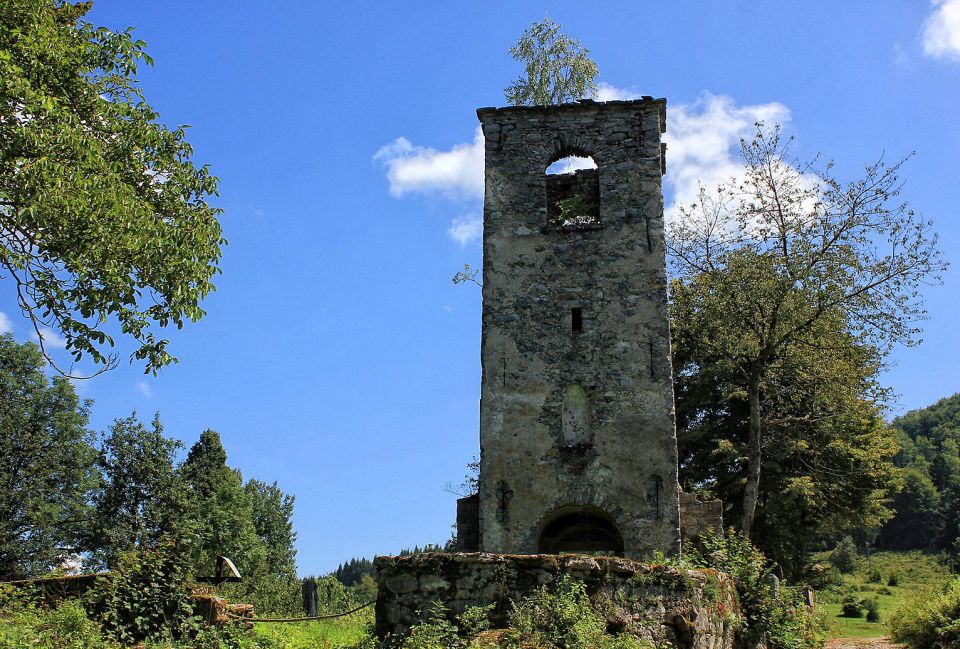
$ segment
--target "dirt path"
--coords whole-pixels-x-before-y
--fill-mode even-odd
[[[889,638],[883,637],[878,637],[874,638],[837,638],[829,640],[825,645],[825,649],[903,649],[901,645],[894,644]]]

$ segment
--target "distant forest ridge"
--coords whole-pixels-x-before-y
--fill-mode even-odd
[[[893,420],[892,426],[901,449],[894,459],[903,479],[903,490],[895,496],[893,504],[896,515],[881,528],[879,543],[883,549],[911,549],[960,551],[958,544],[960,533],[960,392],[925,408],[909,412]]]

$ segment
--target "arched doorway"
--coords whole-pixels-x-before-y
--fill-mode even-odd
[[[544,554],[578,553],[624,556],[624,544],[622,535],[610,516],[598,509],[587,507],[568,507],[557,511],[543,528],[539,536],[538,545],[538,552]]]

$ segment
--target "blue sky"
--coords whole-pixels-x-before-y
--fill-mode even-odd
[[[300,572],[328,572],[341,561],[449,538],[456,498],[440,489],[445,481],[459,482],[478,445],[480,290],[449,281],[462,264],[480,265],[479,228],[482,144],[477,135],[476,107],[504,104],[502,91],[521,71],[505,51],[531,22],[549,15],[589,47],[600,69],[601,98],[652,95],[669,99],[667,201],[682,200],[700,178],[707,183],[736,172],[736,142],[757,118],[783,122],[802,158],[821,152],[851,175],[883,153],[892,160],[917,151],[905,168],[904,196],[918,212],[934,220],[951,267],[942,286],[925,289],[929,314],[921,346],[896,350],[884,380],[900,394],[893,415],[960,391],[955,305],[960,301],[960,227],[957,223],[960,79],[960,0],[821,3],[714,2],[407,2],[216,2],[97,0],[89,19],[117,30],[134,25],[157,65],[142,72],[143,91],[168,125],[188,124],[197,159],[221,178],[222,222],[228,241],[217,291],[204,304],[208,317],[172,337],[171,349],[181,362],[154,379],[128,364],[79,386],[82,394],[95,400],[91,424],[99,430],[136,409],[145,420],[159,410],[168,433],[192,444],[207,426],[220,431],[232,466],[295,495]],[[27,341],[30,327],[18,314],[11,287],[0,282],[0,327]]]

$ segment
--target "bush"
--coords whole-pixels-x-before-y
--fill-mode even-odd
[[[866,612],[866,621],[872,623],[877,623],[880,621],[879,606],[879,600],[875,598],[864,600],[863,605]]]
[[[766,640],[766,645],[771,649],[794,649],[819,647],[825,637],[825,626],[821,617],[808,614],[802,589],[781,584],[778,598],[773,585],[772,570],[763,554],[743,535],[732,530],[725,534],[708,532],[700,535],[697,544],[687,556],[693,566],[711,568],[730,574],[737,579],[737,590],[746,624],[748,641]]]
[[[932,595],[928,592],[906,602],[890,616],[888,622],[893,640],[908,645],[914,649],[936,649],[960,646],[960,579],[955,579],[946,586],[942,593]]]
[[[81,603],[75,600],[68,600],[52,610],[39,606],[33,597],[11,589],[2,591],[2,616],[0,616],[0,647],[55,647],[59,649],[104,649],[108,646],[101,635],[101,631],[97,624],[88,618]]]
[[[892,573],[889,577],[887,581],[887,586],[894,587],[898,586],[899,581],[898,577],[896,573]]]
[[[829,556],[830,563],[838,570],[842,573],[847,574],[854,572],[860,560],[860,556],[854,543],[851,537],[847,536],[839,542]]]
[[[612,635],[607,633],[607,619],[590,600],[584,584],[565,574],[556,585],[552,592],[545,587],[515,606],[510,615],[511,625],[518,636],[514,639],[519,646],[536,646],[602,649],[638,649],[644,645],[630,635]]]
[[[869,572],[868,579],[867,578],[868,583],[875,583],[877,584],[882,583],[883,579],[882,575],[879,570],[874,569]]]
[[[863,617],[863,607],[860,602],[853,595],[847,595],[842,602],[842,609],[841,616],[849,618],[859,618]]]
[[[843,575],[835,568],[831,565],[825,565],[817,563],[810,567],[805,576],[809,586],[818,591],[821,591],[841,586],[843,585]]]
[[[174,542],[163,542],[156,547],[130,551],[122,555],[116,568],[100,579],[87,596],[87,608],[93,618],[98,621],[104,630],[122,644],[134,644],[147,640],[184,637],[193,627],[191,623],[192,609],[189,593],[190,579],[187,569],[187,559]]]
[[[303,614],[304,606],[301,580],[294,578],[285,578],[274,576],[266,576],[249,579],[245,578],[242,582],[224,584],[218,588],[219,595],[230,601],[252,604],[258,616],[297,616]]]
[[[456,617],[456,622],[451,621],[448,608],[438,601],[427,611],[423,612],[424,622],[413,627],[401,645],[403,649],[465,649],[471,646],[472,637],[489,627],[488,615],[493,606],[482,607],[478,606],[467,607],[461,615]]]

